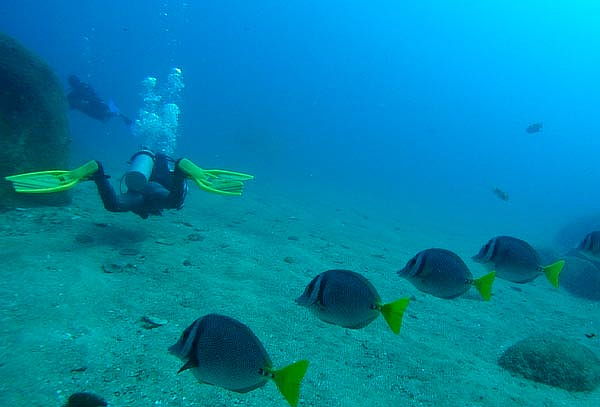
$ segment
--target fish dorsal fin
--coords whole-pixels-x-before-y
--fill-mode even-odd
[[[321,273],[311,281],[307,287],[302,295],[297,299],[296,298],[296,303],[302,306],[311,306],[315,304],[318,304],[321,299],[320,293],[322,290],[323,273]]]
[[[178,374],[186,370],[198,367],[198,362],[195,360],[189,359],[177,372]]]

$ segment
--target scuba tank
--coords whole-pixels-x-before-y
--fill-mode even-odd
[[[151,150],[143,149],[133,155],[130,160],[130,168],[124,176],[124,180],[126,185],[129,190],[138,191],[142,191],[145,187],[150,179],[154,165],[154,159],[155,155]]]

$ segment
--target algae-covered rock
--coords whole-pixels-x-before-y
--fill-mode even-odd
[[[507,349],[500,358],[498,363],[502,367],[527,379],[572,391],[592,391],[600,384],[600,360],[590,349],[574,341],[550,335],[533,336],[518,342]]]
[[[25,205],[30,202],[45,204],[62,204],[68,202],[68,195],[64,193],[45,195],[18,195],[14,193],[9,183],[4,180],[4,176],[17,173],[43,170],[68,168],[69,148],[70,139],[67,113],[68,107],[62,87],[57,77],[46,63],[9,36],[0,33],[0,206]]]

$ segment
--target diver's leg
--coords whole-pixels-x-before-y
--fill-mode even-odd
[[[169,167],[169,157],[162,153],[156,153],[154,159],[154,165],[151,180],[157,182],[169,190],[171,189],[173,181],[173,176],[172,172]]]
[[[172,174],[172,185],[170,189],[170,193],[167,199],[170,208],[179,209],[183,207],[184,202],[187,192],[186,174],[180,169],[176,163],[174,171]]]
[[[109,180],[107,175],[104,173],[102,165],[98,162],[98,170],[91,178],[95,182],[104,206],[106,210],[113,212],[127,212],[143,205],[143,196],[140,194],[135,194],[129,193],[125,195],[117,195]]]

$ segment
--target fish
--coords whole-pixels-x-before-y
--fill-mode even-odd
[[[477,289],[482,298],[486,301],[491,298],[493,281],[496,273],[491,272],[479,278],[475,279],[462,259],[452,251],[439,248],[429,248],[418,253],[408,261],[404,268],[396,272],[399,276],[405,278],[421,291],[443,299],[450,299],[458,297],[464,294],[473,286]]]
[[[600,255],[600,231],[594,231],[589,233],[588,233],[578,246],[577,249],[595,255]]]
[[[530,134],[532,134],[537,133],[541,131],[543,127],[543,123],[539,122],[531,124],[530,125],[526,127],[525,131]]]
[[[302,295],[295,300],[297,304],[306,307],[314,313],[318,318],[327,323],[351,329],[360,329],[370,324],[381,314],[394,334],[399,334],[402,322],[403,314],[409,304],[410,298],[403,298],[388,304],[383,304],[377,290],[364,276],[349,270],[328,270],[316,276],[307,286]]]
[[[92,393],[84,392],[78,392],[72,394],[69,398],[67,402],[62,407],[102,407],[109,406],[105,399],[98,395]]]
[[[472,257],[473,260],[495,271],[498,277],[516,283],[526,283],[534,280],[542,274],[544,274],[550,283],[557,289],[559,285],[559,276],[564,266],[564,260],[559,260],[547,266],[542,266],[539,253],[532,246],[523,240],[514,237],[506,236],[499,236],[491,239],[481,248],[478,254]]]
[[[499,188],[495,187],[492,191],[500,200],[507,201],[509,200],[509,197],[508,193],[504,191]]]
[[[309,364],[308,360],[301,360],[278,370],[274,369],[270,358],[263,345],[248,326],[230,317],[217,314],[209,314],[195,320],[192,324],[185,329],[177,342],[168,349],[170,353],[176,356],[185,362],[177,373],[190,369],[199,382],[216,386],[239,393],[245,393],[264,386],[269,380],[273,380],[281,393],[292,407],[297,406],[299,399],[301,382],[307,370]]]

